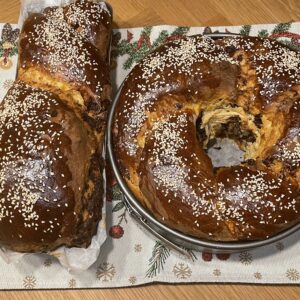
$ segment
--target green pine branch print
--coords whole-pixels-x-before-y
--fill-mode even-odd
[[[265,29],[263,29],[258,32],[258,37],[263,38],[267,38],[269,35],[268,31]]]
[[[182,249],[184,249],[187,253],[188,258],[192,260],[192,262],[196,261],[198,259],[194,251],[190,249],[182,247]]]
[[[150,35],[153,27],[151,26],[148,26],[144,27],[144,28],[141,33],[141,35],[146,36]]]
[[[280,23],[275,26],[272,32],[272,34],[277,34],[289,31],[289,30],[291,26],[291,22],[286,22],[288,23]]]
[[[240,31],[241,36],[242,35],[246,35],[247,37],[250,33],[251,29],[251,25],[243,25]]]
[[[168,30],[162,30],[159,35],[157,39],[153,42],[152,47],[155,48],[156,48],[162,44],[163,44],[163,43],[167,38],[169,35],[167,31]]]
[[[171,34],[171,36],[182,36],[187,35],[188,31],[189,33],[190,27],[177,27]]]
[[[121,40],[123,41],[119,42],[118,47],[118,51],[117,55],[120,56],[122,56],[126,54],[127,53],[133,52],[137,45],[137,42],[131,43],[130,43],[126,40]]]
[[[137,41],[132,41],[133,37],[133,33],[127,30],[127,39],[120,40],[120,36],[119,38],[114,46],[113,53],[115,53],[114,56],[122,56],[127,55],[129,56],[123,64],[123,68],[126,70],[130,69],[134,64],[139,62],[143,57],[164,43],[171,40],[179,39],[186,35],[190,29],[189,27],[177,27],[174,31],[170,33],[166,30],[162,30],[153,42],[150,37],[152,32],[153,27],[145,27],[141,32],[139,37]]]
[[[167,259],[170,255],[170,249],[160,242],[156,241],[155,245],[154,245],[151,258],[149,260],[149,268],[146,273],[146,277],[151,278],[155,277],[158,274],[164,269],[164,265]]]

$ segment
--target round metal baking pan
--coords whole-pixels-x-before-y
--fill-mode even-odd
[[[114,153],[112,137],[112,127],[114,119],[114,114],[123,85],[122,84],[116,95],[109,113],[107,131],[107,148],[110,161],[118,183],[124,195],[124,200],[129,212],[135,220],[163,242],[182,253],[187,254],[184,249],[191,249],[201,251],[208,251],[216,253],[230,253],[248,250],[264,246],[285,238],[296,232],[300,229],[300,223],[276,235],[264,240],[239,242],[219,242],[200,239],[182,233],[167,226],[159,221],[145,208],[141,204],[136,198],[130,189],[120,173],[118,163]],[[217,33],[206,35],[213,38],[222,38],[228,36],[233,36],[233,34]]]

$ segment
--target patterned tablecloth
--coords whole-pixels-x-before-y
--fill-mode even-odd
[[[256,250],[229,255],[216,255],[191,251],[190,259],[181,256],[158,241],[133,221],[126,211],[122,199],[122,193],[110,174],[110,187],[108,193],[107,218],[107,226],[110,236],[102,247],[100,256],[95,264],[88,270],[78,274],[70,273],[61,266],[56,259],[43,254],[24,256],[19,263],[7,265],[4,261],[0,261],[0,289],[43,289],[66,288],[95,288],[129,286],[153,282],[168,282],[172,283],[187,282],[232,282],[282,284],[300,284],[300,232],[280,242]],[[215,32],[230,32],[279,39],[295,49],[300,50],[300,23],[280,24],[225,27],[184,27],[162,26],[128,29],[119,29],[114,31],[112,57],[112,78],[115,91],[133,66],[147,53],[165,41],[179,38],[183,36],[199,33],[204,34]],[[16,40],[18,33],[15,25],[7,26],[0,42],[0,98],[1,100],[13,81],[16,72],[17,52]],[[5,24],[0,24],[1,31]]]

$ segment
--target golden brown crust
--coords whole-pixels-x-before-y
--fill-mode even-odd
[[[63,8],[62,12],[65,22],[70,26],[78,33],[97,48],[103,60],[107,61],[109,57],[109,51],[108,51],[110,42],[112,27],[112,13],[108,7],[107,3],[103,2],[98,2],[83,0],[77,0]],[[45,16],[51,16],[62,8],[56,7],[47,7],[43,12]]]
[[[1,223],[0,238],[1,244],[14,250],[25,252],[51,250],[62,244],[69,246],[74,245],[88,245],[91,235],[86,234],[95,231],[96,224],[89,225],[84,235],[80,231],[84,223],[89,223],[89,220],[83,220],[84,211],[88,209],[88,218],[96,223],[99,218],[101,204],[99,200],[102,193],[97,189],[89,196],[88,201],[84,199],[84,193],[87,189],[88,182],[92,181],[99,185],[100,174],[96,177],[88,174],[100,169],[100,163],[94,157],[97,142],[90,128],[54,95],[31,87],[21,82],[16,82],[6,96],[1,106],[1,138],[0,142],[1,154]],[[97,204],[99,213],[91,211],[88,206]],[[81,244],[73,244],[76,239],[81,240]]]
[[[116,110],[113,133],[115,152],[123,175],[139,200],[163,223],[184,233],[211,240],[227,241],[264,239],[292,226],[300,220],[299,180],[292,179],[300,169],[298,130],[299,126],[298,101],[300,93],[300,55],[275,41],[249,37],[226,38],[218,40],[200,36],[194,36],[165,44],[142,60],[133,70],[125,81]],[[214,168],[205,151],[210,141],[217,137],[234,139],[245,153],[245,162],[239,166]],[[287,166],[291,164],[295,165],[294,174]]]
[[[109,52],[106,50],[110,48],[109,47],[111,32],[111,22],[112,18],[111,13],[103,2],[97,3],[92,1],[78,0],[64,8],[64,14],[66,22],[72,26],[78,32],[83,36],[96,47],[99,51],[103,60],[108,61]]]
[[[21,34],[18,79],[8,93],[0,107],[0,169],[1,173],[0,184],[0,244],[12,250],[23,252],[44,252],[53,250],[62,245],[69,247],[88,247],[100,221],[103,202],[103,180],[102,173],[104,166],[102,152],[107,109],[110,102],[110,89],[109,69],[107,58],[111,27],[111,17],[102,4],[97,5],[87,1],[79,0],[67,7],[46,9],[43,14],[33,14],[26,20]],[[84,25],[81,18],[76,25],[77,13],[71,11],[71,7],[75,12],[77,5],[79,11],[90,17]],[[70,22],[66,21],[65,11],[69,11],[68,16]],[[80,28],[87,29],[84,35]]]
[[[83,3],[89,3],[89,1],[78,1],[65,8],[54,8],[43,14],[37,13],[30,15],[23,25],[20,37],[19,65],[18,78],[28,83],[33,86],[39,87],[55,93],[63,92],[61,96],[72,105],[76,103],[88,122],[94,127],[97,127],[100,133],[103,129],[103,123],[105,119],[105,113],[108,108],[111,89],[110,85],[109,68],[107,57],[111,24],[111,17],[106,13],[103,21],[101,12],[89,7],[93,4],[86,4],[86,7],[82,7]],[[85,14],[94,15],[96,16],[90,20],[98,20],[98,26],[94,25],[85,26],[88,33],[84,34],[76,31],[65,19],[65,14],[64,10],[70,11],[69,15],[74,23],[76,16],[81,18],[81,15],[70,14],[76,7],[81,11],[85,11]],[[92,38],[87,39],[87,34],[92,32],[96,30],[94,39],[100,39],[104,42],[102,46],[95,42],[95,45],[89,41]],[[106,34],[102,36],[103,27],[102,22],[105,22]],[[85,25],[79,19],[81,26]],[[99,16],[99,20],[95,18]]]

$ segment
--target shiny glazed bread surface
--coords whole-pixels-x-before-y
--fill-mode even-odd
[[[111,32],[111,15],[104,3],[97,4],[86,0],[78,0],[64,8],[56,7],[47,8],[43,13],[31,14],[25,22],[20,35],[18,79],[8,92],[0,107],[0,174],[0,245],[12,250],[23,252],[44,252],[53,250],[62,245],[69,247],[88,247],[100,221],[103,201],[103,168],[102,151],[107,110],[110,100],[110,87],[108,57],[108,50]]]
[[[125,82],[120,95],[115,115],[113,130],[114,147],[121,173],[138,199],[158,220],[172,228],[187,234],[209,240],[228,241],[258,240],[268,238],[300,221],[299,169],[300,165],[299,137],[300,55],[276,41],[251,37],[229,37],[216,40],[203,36],[192,36],[165,44],[143,59],[131,72]],[[206,151],[217,137],[233,139],[245,153],[243,162],[236,166],[214,168]]]

